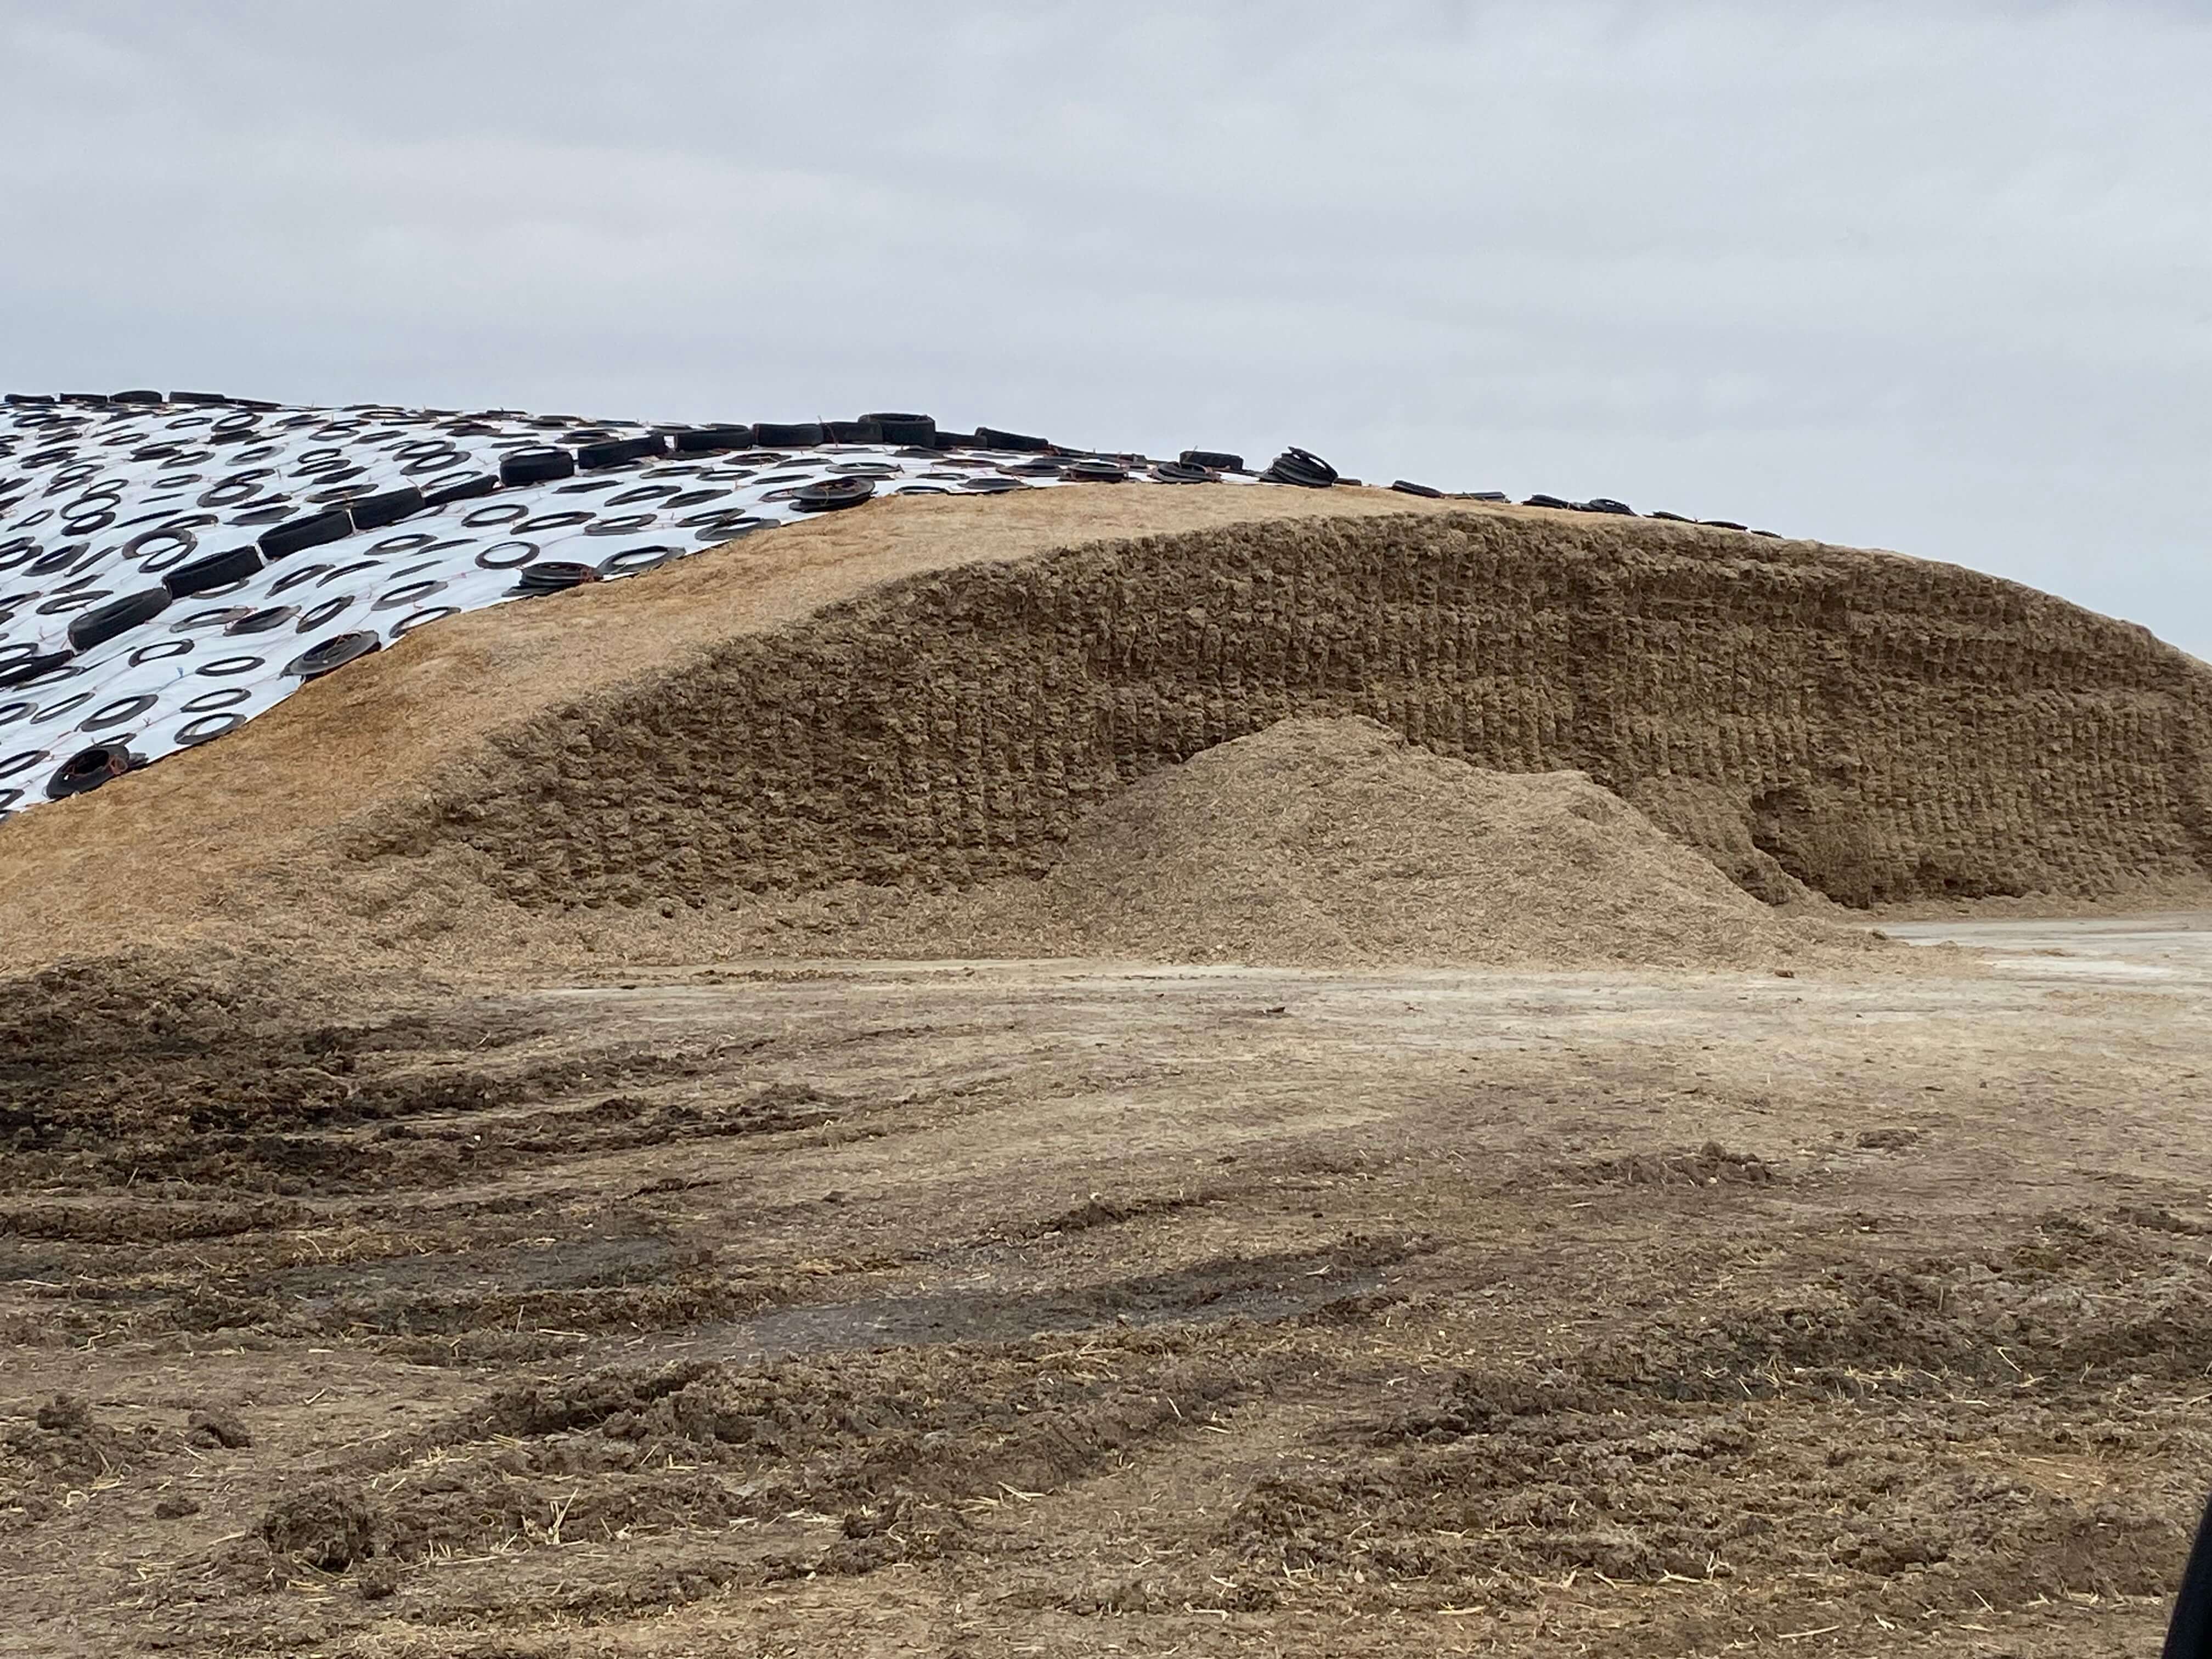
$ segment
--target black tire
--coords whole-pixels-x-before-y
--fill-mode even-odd
[[[981,447],[977,434],[944,431],[940,429],[933,434],[930,447],[936,453],[956,449],[973,449]]]
[[[229,709],[251,699],[254,694],[251,688],[240,686],[221,688],[199,694],[183,704],[180,712],[194,715]]]
[[[419,488],[410,485],[359,497],[348,504],[354,527],[360,532],[387,526],[424,509],[427,498]]]
[[[607,498],[602,504],[605,507],[635,506],[642,503],[653,503],[656,511],[659,510],[659,505],[679,494],[678,487],[672,483],[647,483],[631,487]]]
[[[595,537],[632,535],[652,527],[659,522],[660,515],[653,512],[642,512],[635,514],[611,515],[599,519],[585,531],[585,535]]]
[[[71,647],[80,653],[144,623],[168,606],[172,597],[165,587],[154,587],[124,595],[73,617],[67,630]]]
[[[1197,466],[1217,471],[1242,471],[1244,466],[1242,455],[1222,452],[1212,452],[1193,449],[1182,452],[1178,459],[1182,465]]]
[[[496,474],[485,473],[475,475],[424,492],[423,500],[426,508],[434,509],[455,502],[493,494],[499,487],[500,480]]]
[[[577,465],[583,470],[601,470],[632,465],[646,459],[658,457],[665,453],[662,440],[656,434],[582,444],[575,452]]]
[[[137,757],[121,744],[94,744],[88,750],[76,750],[46,781],[46,799],[61,802],[73,794],[87,794],[118,778],[137,763]]]
[[[859,505],[872,498],[875,492],[875,480],[866,477],[842,476],[807,484],[793,492],[792,505],[799,511],[812,513],[840,510]]]
[[[212,678],[228,678],[258,673],[265,667],[265,659],[258,655],[243,654],[214,660],[199,666],[195,672],[198,676]]]
[[[601,562],[598,568],[601,580],[638,574],[655,568],[678,557],[683,550],[669,545],[654,545],[624,550],[611,556]]]
[[[92,792],[132,769],[137,761],[122,744],[97,744],[72,756],[52,775],[45,788],[48,799],[58,799]]]
[[[676,453],[681,454],[696,454],[753,447],[753,429],[749,426],[719,425],[683,430],[674,434],[673,447]]]
[[[1024,479],[996,474],[984,474],[966,478],[961,481],[960,488],[967,493],[975,494],[1009,493],[1030,487]]]
[[[1591,499],[1578,504],[1578,509],[1584,512],[1614,515],[1638,516],[1633,508],[1624,502],[1610,498],[1599,497]]]
[[[1704,527],[1714,527],[1739,532],[1743,532],[1748,529],[1747,526],[1734,521],[1715,520],[1698,521]]]
[[[121,558],[132,561],[146,560],[142,568],[150,572],[161,572],[191,556],[197,549],[197,537],[192,530],[167,524],[131,537],[118,551]]]
[[[269,591],[272,597],[332,574],[338,567],[319,563],[313,563],[290,570],[270,585]]]
[[[243,546],[199,558],[170,570],[162,576],[162,585],[173,599],[179,599],[240,580],[264,568],[264,562],[253,546]]]
[[[732,512],[727,514],[716,515],[713,523],[695,532],[695,540],[703,544],[715,544],[738,539],[761,531],[777,527],[782,521],[775,519],[755,516],[743,512]]]
[[[597,568],[592,565],[570,561],[547,561],[526,567],[520,576],[515,591],[521,593],[541,594],[558,592],[600,580]]]
[[[196,746],[226,734],[245,722],[245,716],[234,713],[219,712],[195,719],[176,731],[173,738],[180,747]]]
[[[1049,450],[1053,447],[1048,439],[979,426],[973,435],[975,446],[988,449],[1036,453]]]
[[[208,633],[226,626],[230,622],[248,612],[250,607],[230,605],[198,610],[181,617],[171,624],[168,630],[172,635],[179,635]]]
[[[1390,488],[1395,491],[1427,498],[1441,498],[1445,493],[1437,488],[1406,480],[1401,479],[1394,482]]]
[[[1522,504],[1527,506],[1565,510],[1572,510],[1576,504],[1564,499],[1540,493],[1525,499]]]
[[[262,534],[257,544],[264,561],[271,562],[301,550],[334,542],[353,532],[354,525],[350,512],[343,507],[277,525]]]
[[[283,672],[306,681],[315,679],[358,658],[381,650],[381,639],[374,632],[361,631],[338,635],[314,645],[288,662]]]
[[[228,404],[232,401],[227,395],[210,392],[173,391],[168,395],[168,401],[173,404],[204,406]]]
[[[298,608],[291,605],[275,605],[249,611],[227,623],[222,630],[225,635],[246,635],[274,631],[285,624],[298,614]]]
[[[480,550],[475,556],[474,562],[481,568],[501,570],[520,568],[536,559],[540,550],[538,544],[526,540],[511,539],[494,544]]]
[[[1218,481],[1219,474],[1212,469],[1192,463],[1179,460],[1158,462],[1150,469],[1148,476],[1156,482],[1165,483],[1201,483]]]
[[[116,404],[159,405],[164,402],[163,394],[157,390],[134,389],[109,394],[109,402]]]
[[[823,423],[827,441],[837,444],[854,444],[880,442],[879,432],[864,420],[831,422]]]
[[[73,544],[49,552],[31,564],[24,574],[33,578],[42,578],[71,572],[87,551],[86,544]],[[52,614],[54,608],[51,604],[40,606],[41,614]],[[88,562],[97,561],[95,554]]]
[[[754,447],[811,448],[817,447],[825,441],[823,428],[820,423],[781,423],[760,422],[752,428]]]
[[[225,508],[244,506],[258,498],[261,492],[258,479],[251,477],[234,476],[219,480],[200,494],[195,501],[198,507]],[[249,471],[267,476],[264,469],[249,469]]]
[[[372,611],[382,611],[413,606],[419,601],[445,589],[447,585],[444,580],[430,578],[404,583],[387,591],[372,602]]]
[[[932,447],[936,431],[936,423],[933,416],[911,413],[880,412],[862,416],[861,425],[873,428],[874,435],[866,441],[902,446]]]
[[[392,625],[389,631],[389,638],[395,641],[422,626],[460,613],[459,606],[439,605],[417,610]]]
[[[576,456],[568,450],[548,447],[523,449],[507,454],[501,461],[499,473],[501,483],[510,486],[552,481],[573,476],[577,469]]]
[[[1696,522],[1686,517],[1666,510],[1654,510],[1647,515],[1655,520],[1679,523],[1692,523]]]
[[[1265,480],[1305,488],[1328,488],[1337,483],[1340,475],[1332,465],[1310,452],[1293,447],[1281,453],[1262,476]]]
[[[591,523],[596,515],[589,511],[567,511],[541,514],[524,519],[516,527],[518,534],[541,534],[548,531],[572,528]]]
[[[105,727],[112,727],[133,721],[156,705],[160,699],[155,694],[146,693],[111,702],[98,709],[78,724],[79,732],[92,732]]]
[[[12,661],[0,668],[0,690],[27,684],[71,661],[76,653],[73,650],[62,649],[40,653]]]
[[[339,596],[317,604],[301,614],[295,629],[295,633],[308,634],[317,631],[358,601],[354,596]]]
[[[1063,470],[1063,476],[1071,482],[1119,483],[1127,481],[1129,473],[1126,468],[1112,462],[1096,459],[1079,459],[1069,462]]]
[[[1510,497],[1503,491],[1483,491],[1468,493],[1463,499],[1489,502],[1504,503],[1510,501]]]

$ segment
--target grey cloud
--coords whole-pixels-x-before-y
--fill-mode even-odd
[[[283,398],[536,406],[619,416],[768,417],[904,404],[1102,443],[1317,448],[1354,473],[1467,487],[1601,494],[1957,561],[2051,587],[2212,655],[2212,586],[2196,501],[2212,434],[2211,15],[2188,5],[967,7],[493,4],[0,6],[1,183],[13,253],[0,273],[10,386],[208,385]]]

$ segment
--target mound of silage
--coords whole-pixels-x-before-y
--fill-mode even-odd
[[[1778,915],[1735,887],[1715,866],[1579,772],[1504,775],[1435,755],[1365,718],[1289,719],[1145,778],[1085,817],[1052,871],[1039,882],[1003,882],[915,914],[909,950],[1008,951],[1273,965],[1770,966],[1853,937],[1839,927]]]

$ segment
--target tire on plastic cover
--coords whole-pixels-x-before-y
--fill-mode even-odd
[[[72,617],[67,630],[70,646],[77,652],[86,651],[145,623],[167,607],[173,598],[166,587],[156,586],[123,595]]]
[[[544,561],[526,566],[520,575],[515,591],[525,594],[546,594],[600,580],[596,566],[573,561]]]
[[[1310,452],[1293,447],[1279,455],[1262,476],[1265,480],[1307,488],[1328,488],[1338,481],[1339,474],[1332,465]]]
[[[839,510],[860,505],[872,497],[875,492],[875,480],[866,477],[844,476],[807,484],[793,493],[791,505],[801,511],[812,513]]]
[[[931,447],[935,435],[937,423],[931,416],[901,412],[879,412],[861,416],[861,425],[873,428],[874,435],[866,441],[902,446]]]
[[[492,494],[501,486],[497,474],[484,473],[475,475],[424,492],[422,499],[425,507],[433,509],[455,502]]]
[[[96,744],[71,756],[51,776],[44,790],[49,799],[58,799],[94,791],[132,769],[137,762],[126,746],[119,743]]]
[[[331,543],[352,533],[355,526],[349,510],[342,507],[307,517],[295,519],[273,526],[260,537],[258,545],[264,560],[270,562],[306,549]]]
[[[750,447],[753,442],[752,428],[749,426],[717,425],[682,430],[675,434],[673,442],[675,451],[679,453],[703,453]]]
[[[206,556],[167,572],[162,578],[162,585],[173,599],[179,599],[245,579],[263,568],[264,563],[256,548],[249,545]]]
[[[356,498],[346,504],[356,530],[363,531],[384,527],[422,510],[427,504],[424,494],[418,487],[410,485]]]
[[[819,422],[799,423],[759,422],[752,429],[755,447],[774,448],[804,448],[817,447],[825,441],[823,428]]]
[[[661,438],[654,434],[581,444],[575,452],[576,464],[582,470],[600,470],[629,465],[650,457],[657,457],[665,453]]]
[[[76,654],[73,649],[64,648],[37,653],[11,660],[0,667],[0,690],[27,684],[70,662]]]
[[[351,661],[381,649],[381,641],[376,632],[357,631],[336,635],[312,646],[287,663],[283,672],[307,681],[319,678]]]
[[[1048,439],[979,426],[974,434],[974,441],[978,447],[992,449],[1035,453],[1049,450],[1053,447]]]
[[[556,480],[573,476],[577,469],[576,456],[568,450],[548,447],[523,449],[508,453],[501,460],[499,475],[502,483],[510,486]]]

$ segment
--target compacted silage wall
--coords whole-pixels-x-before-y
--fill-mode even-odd
[[[1899,556],[1636,522],[1472,512],[1444,517],[1260,521],[953,568],[891,583],[775,632],[731,641],[688,666],[526,721],[497,735],[483,761],[354,823],[348,853],[374,861],[456,843],[502,896],[530,907],[708,901],[728,891],[808,889],[842,880],[951,885],[1044,869],[1079,813],[1133,777],[1295,714],[1366,714],[1437,751],[1504,771],[1583,769],[1710,854],[1746,888],[1777,901],[1811,888],[1845,904],[2027,893],[2093,896],[2148,882],[2201,881],[2212,868],[2212,778],[2206,769],[2212,671],[2137,629],[2008,581]]]

